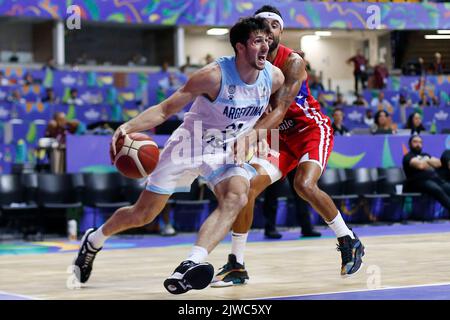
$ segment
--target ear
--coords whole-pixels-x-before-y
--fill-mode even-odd
[[[237,43],[236,45],[236,49],[238,53],[239,53],[245,50],[246,46],[245,45],[241,43]]]

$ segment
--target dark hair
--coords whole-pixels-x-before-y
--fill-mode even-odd
[[[410,149],[411,147],[411,143],[414,138],[419,137],[422,141],[422,137],[418,134],[415,134],[411,135],[408,141],[408,145]]]
[[[246,45],[247,42],[251,34],[260,31],[267,34],[270,34],[270,28],[265,19],[252,17],[246,17],[240,19],[230,30],[230,42],[236,54],[237,52],[236,46],[238,42],[239,43]]]
[[[374,117],[374,121],[377,126],[379,125],[379,118],[381,114],[381,113],[385,113],[386,117],[389,117],[389,113],[387,111],[383,110],[378,110],[380,111],[377,111]]]
[[[279,10],[275,7],[268,5],[264,5],[259,9],[256,11],[255,11],[254,15],[256,15],[263,12],[270,12],[274,13],[278,15],[282,18],[282,16]]]
[[[416,114],[419,114],[420,116],[420,113],[416,111],[414,111],[414,112],[410,114],[407,120],[406,127],[408,129],[412,129],[413,127],[413,119]]]
[[[335,113],[339,111],[343,112],[343,109],[341,108],[336,108],[332,111],[332,115],[333,117]]]

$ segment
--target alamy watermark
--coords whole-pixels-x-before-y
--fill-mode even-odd
[[[381,8],[377,5],[371,5],[367,7],[366,12],[369,15],[366,20],[366,24],[367,28],[372,30],[375,29],[379,29],[381,26]]]
[[[72,5],[67,8],[66,12],[67,16],[66,21],[66,25],[67,29],[72,30],[77,29],[75,30],[80,30],[81,28],[81,8],[76,5]]]

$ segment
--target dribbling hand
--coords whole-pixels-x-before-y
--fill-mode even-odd
[[[111,143],[110,146],[110,153],[111,163],[114,164],[114,160],[117,152],[116,149],[116,145],[117,141],[121,136],[125,136],[127,134],[125,129],[123,125],[121,125],[121,126],[117,128],[112,137]]]

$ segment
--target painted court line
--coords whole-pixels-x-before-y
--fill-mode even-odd
[[[23,295],[19,294],[0,291],[0,300],[41,300],[34,297]]]
[[[343,298],[347,295],[355,294],[360,293],[374,293],[386,291],[406,290],[411,289],[416,289],[421,288],[423,289],[443,287],[442,288],[448,287],[446,291],[448,294],[446,297],[446,299],[450,300],[450,282],[444,282],[442,283],[437,283],[417,285],[400,286],[390,287],[386,287],[371,289],[360,289],[344,291],[336,291],[317,293],[296,295],[280,296],[276,296],[248,299],[251,300],[285,300],[301,300],[311,298],[325,299],[329,296],[337,296],[333,299]],[[403,298],[399,295],[398,297],[392,296],[390,298],[398,299]],[[383,300],[382,295],[377,299]],[[429,299],[433,299],[432,295]]]

